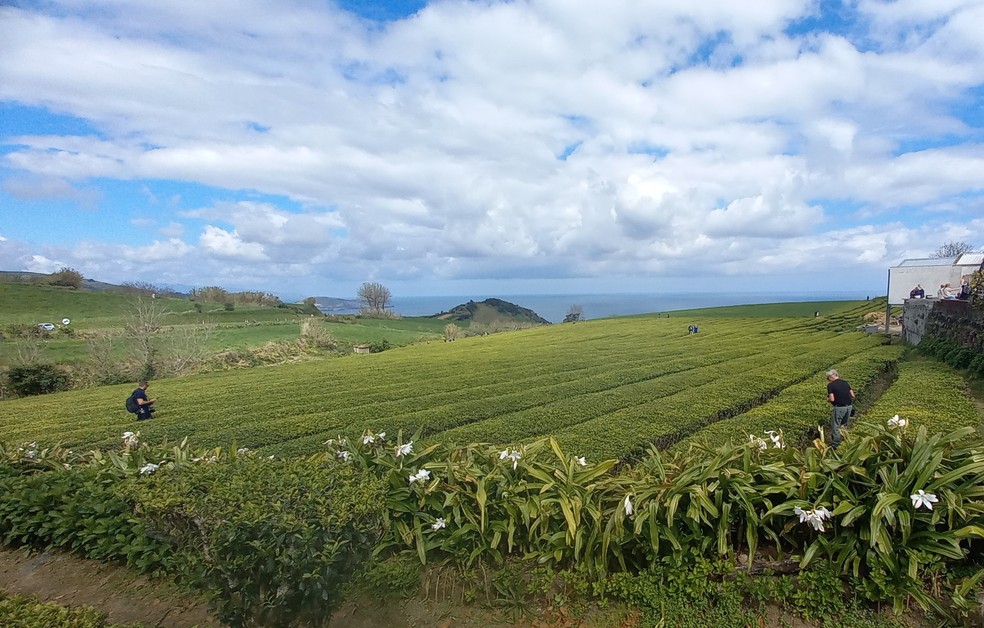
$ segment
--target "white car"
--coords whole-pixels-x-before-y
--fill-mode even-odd
[[[56,327],[53,323],[47,322],[46,323],[42,323],[38,324],[38,327],[43,330],[48,331],[53,331],[57,328]]]

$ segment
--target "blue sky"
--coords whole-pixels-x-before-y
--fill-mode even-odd
[[[363,281],[381,281],[396,295],[729,291],[884,293],[886,269],[904,258],[930,255],[944,241],[984,242],[984,0],[760,0],[754,3],[612,0],[599,12],[597,3],[574,0],[395,2],[344,0],[157,2],[48,0],[0,7],[0,269],[51,272],[68,265],[97,280],[269,291],[291,298],[312,295],[351,296]]]

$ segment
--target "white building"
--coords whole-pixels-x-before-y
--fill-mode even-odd
[[[926,298],[935,298],[941,284],[949,283],[954,290],[958,292],[962,277],[968,279],[971,274],[984,266],[984,253],[965,253],[956,257],[938,258],[906,259],[896,266],[889,269],[888,301],[890,305],[902,305],[905,299],[909,298],[910,292],[918,283],[924,288]]]

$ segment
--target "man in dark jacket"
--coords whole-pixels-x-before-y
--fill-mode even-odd
[[[136,403],[136,413],[138,421],[152,419],[154,410],[153,405],[156,400],[147,398],[146,390],[149,384],[145,379],[139,383],[138,388],[134,390],[131,396]]]
[[[841,434],[841,428],[848,428],[853,408],[853,402],[856,395],[854,390],[846,380],[841,379],[836,370],[831,370],[826,373],[828,382],[827,389],[827,400],[832,405],[831,424],[831,443],[834,448],[838,447],[842,439]]]

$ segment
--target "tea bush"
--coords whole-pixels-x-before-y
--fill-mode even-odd
[[[230,626],[287,623],[319,625],[338,603],[341,585],[356,572],[381,535],[384,501],[379,481],[333,459],[275,461],[232,450],[191,451],[186,445],[150,447],[137,442],[138,434],[126,433],[122,450],[78,454],[61,448],[39,449],[33,444],[17,447],[0,445],[0,537],[6,544],[65,548],[92,558],[121,560],[144,573],[166,574],[210,597],[215,613]]]
[[[9,595],[0,590],[0,625],[9,628],[125,628],[129,625],[108,622],[105,615],[88,606],[68,607],[53,603],[42,602],[36,598],[18,595]]]

